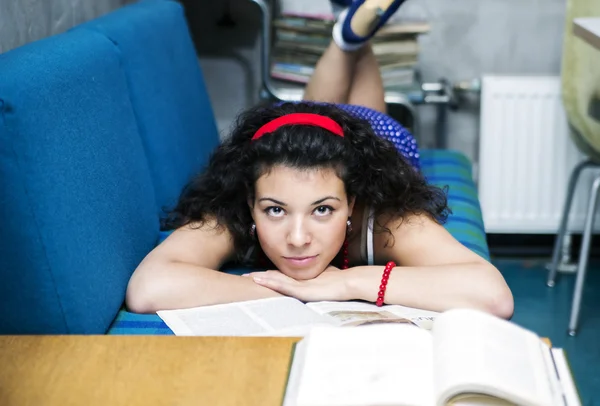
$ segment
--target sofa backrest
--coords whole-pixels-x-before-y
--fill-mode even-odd
[[[139,263],[159,240],[159,220],[163,208],[171,207],[190,178],[201,170],[219,140],[213,113],[181,5],[172,0],[143,0],[71,29],[66,33],[28,44],[0,56],[0,310],[0,333],[105,333],[123,304],[128,280]]]
[[[121,56],[114,44],[101,34],[88,30],[76,30],[35,42],[0,55],[0,333],[104,333],[122,305],[128,279],[135,268],[157,241],[159,230],[154,188],[129,91],[129,82],[122,68]],[[152,47],[140,39],[140,48]]]
[[[212,108],[182,7],[178,2],[170,0],[142,0],[75,28],[75,30],[92,30],[103,34],[114,43],[119,51],[129,88],[131,100],[140,132],[147,154],[155,188],[158,210],[174,206],[185,184],[204,167],[210,153],[220,141]]]

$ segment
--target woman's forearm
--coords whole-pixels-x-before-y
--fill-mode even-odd
[[[280,296],[280,294],[269,289],[256,284],[252,279],[225,273],[180,262],[164,261],[145,265],[134,273],[127,288],[126,301],[127,308],[131,311],[138,313],[154,313],[159,310],[164,310],[195,307]]]
[[[482,310],[503,318],[511,318],[513,311],[513,299],[512,294],[501,275],[492,265],[485,263],[468,263],[462,264],[422,267],[395,267],[391,272],[387,285],[384,303],[389,304],[398,304],[406,306],[436,311],[444,311],[452,308],[463,307],[474,308]],[[347,270],[348,295],[353,299],[376,302],[384,266],[361,266]]]

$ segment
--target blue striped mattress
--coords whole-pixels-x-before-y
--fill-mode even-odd
[[[481,211],[476,187],[472,178],[471,163],[464,155],[456,151],[444,150],[421,150],[421,161],[422,171],[430,183],[443,187],[448,186],[448,199],[452,213],[449,217],[445,227],[454,237],[464,245],[484,258],[489,260],[489,254]],[[146,315],[136,314],[121,310],[109,329],[108,334],[123,335],[173,335],[173,333],[157,315]],[[235,269],[227,272],[239,274],[241,270]]]

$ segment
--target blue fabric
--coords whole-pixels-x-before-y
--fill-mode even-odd
[[[0,234],[0,334],[67,333],[105,333],[120,309],[130,274],[157,241],[158,229],[152,182],[130,102],[126,80],[114,45],[101,35],[88,31],[67,33],[28,44],[0,56]]]
[[[484,224],[476,186],[472,176],[471,164],[467,157],[458,151],[444,150],[421,150],[421,157],[422,172],[429,183],[442,187],[448,187],[448,204],[452,212],[444,226],[459,242],[488,261],[491,259],[487,242]]]
[[[178,2],[167,0],[143,0],[115,11],[105,16],[82,25],[75,30],[93,30],[101,33],[114,42],[120,52],[140,133],[146,150],[156,191],[157,209],[174,206],[182,189],[192,176],[200,171],[207,162],[209,154],[220,142],[212,109],[182,7]]]
[[[388,115],[373,109],[363,106],[343,104],[337,104],[338,107],[350,113],[354,116],[364,120],[368,121],[376,135],[392,142],[400,153],[419,171],[421,167],[419,157],[420,157],[417,143],[412,134],[395,120]]]
[[[111,326],[108,332],[109,335],[175,335],[172,331],[162,320],[157,314],[137,314],[129,312],[123,309],[121,310]]]

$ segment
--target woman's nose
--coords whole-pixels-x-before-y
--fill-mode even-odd
[[[301,219],[297,219],[292,222],[287,238],[287,242],[292,245],[297,247],[301,247],[311,242],[311,236],[309,231],[306,226],[305,222]]]

